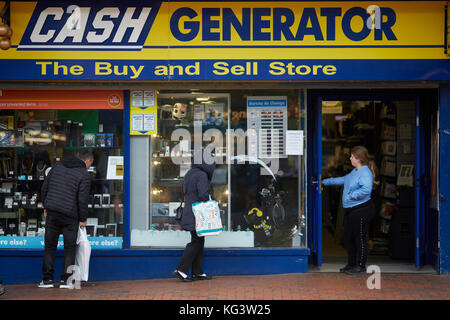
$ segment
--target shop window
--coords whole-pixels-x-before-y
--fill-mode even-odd
[[[0,241],[3,240],[1,248],[28,248],[39,249],[44,247],[45,218],[43,213],[44,209],[40,200],[40,190],[48,170],[58,161],[70,154],[74,154],[83,149],[90,149],[94,155],[94,163],[88,171],[91,176],[91,191],[88,211],[87,230],[88,236],[94,249],[122,248],[123,234],[123,110],[74,109],[70,110],[55,109],[51,110],[33,109],[1,109],[0,114]],[[61,238],[59,248],[63,247]]]
[[[212,180],[213,196],[219,203],[223,227],[227,230],[230,222],[229,197],[229,165],[227,161],[227,136],[229,108],[229,94],[185,94],[179,93],[167,94],[161,93],[157,96],[158,112],[158,127],[157,134],[147,137],[131,137],[131,232],[131,245],[138,247],[182,247],[190,240],[190,233],[183,231],[175,220],[175,210],[182,200],[182,186],[185,174],[191,167],[190,159],[194,146],[210,150],[216,157],[216,168]],[[224,246],[218,242],[216,246]],[[238,241],[234,241],[238,247]]]
[[[190,168],[190,159],[193,148],[200,146],[215,153],[217,166],[212,179],[213,195],[219,202],[224,231],[219,235],[206,238],[205,247],[231,247],[242,248],[265,247],[304,247],[306,226],[304,207],[305,193],[303,143],[298,154],[293,154],[286,144],[286,132],[290,130],[300,133],[304,128],[305,114],[300,112],[299,92],[295,90],[284,90],[244,91],[232,90],[224,93],[210,92],[173,93],[161,92],[157,95],[158,115],[158,133],[150,137],[132,136],[130,146],[131,157],[130,174],[131,247],[184,247],[190,240],[190,232],[183,231],[175,220],[175,211],[182,199],[182,184],[186,173]],[[256,140],[252,140],[250,128],[255,129]],[[247,102],[252,100],[252,106]]]
[[[288,133],[299,134],[304,132],[305,113],[300,111],[306,107],[300,103],[300,90],[250,90],[246,91],[232,91],[231,96],[232,100],[231,109],[233,115],[230,127],[233,132],[241,129],[250,133],[247,139],[245,154],[250,157],[231,162],[230,174],[231,178],[231,231],[238,233],[243,232],[252,234],[253,240],[253,247],[302,247],[306,246],[305,239],[305,175],[303,142],[298,141],[296,145],[287,145]],[[250,129],[255,129],[255,137],[259,148],[255,147]],[[236,145],[237,141],[232,141],[231,145]]]

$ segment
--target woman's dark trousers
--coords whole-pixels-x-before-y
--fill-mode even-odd
[[[191,242],[187,244],[177,269],[178,270],[188,275],[189,270],[192,265],[192,275],[198,275],[203,274],[204,245],[204,241],[205,241],[204,237],[199,237],[195,231],[191,231]]]
[[[61,276],[61,280],[66,281],[71,274],[67,274],[67,268],[72,265],[75,265],[75,258],[77,245],[76,243],[78,232],[79,223],[76,219],[72,219],[57,212],[48,211],[46,219],[45,234],[45,245],[42,270],[43,274],[43,280],[54,280],[54,267],[55,255],[57,248],[59,235],[63,233],[64,245],[64,259],[63,268]]]
[[[369,225],[375,213],[374,205],[371,199],[369,201],[354,208],[345,209],[343,237],[343,242],[348,255],[348,265],[353,266],[357,266],[365,268],[368,252],[368,241],[367,237]]]

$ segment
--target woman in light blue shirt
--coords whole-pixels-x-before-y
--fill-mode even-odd
[[[371,197],[374,182],[375,170],[375,166],[373,162],[368,160],[368,152],[366,148],[362,146],[356,146],[351,149],[350,161],[354,169],[349,173],[343,177],[323,179],[323,185],[328,186],[344,186],[342,200],[345,213],[344,222],[343,240],[348,256],[348,262],[346,266],[339,271],[351,274],[367,272],[365,267],[368,251],[368,245],[367,236],[369,224],[375,213],[375,209]]]

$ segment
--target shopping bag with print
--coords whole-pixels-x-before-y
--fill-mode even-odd
[[[214,200],[211,200],[211,196],[209,201],[201,202],[197,202],[192,204],[192,209],[195,217],[196,227],[196,232],[198,236],[204,236],[217,235],[223,230],[218,201]]]
[[[87,237],[86,228],[80,227],[78,231],[77,242],[77,246],[75,264],[79,267],[80,275],[80,281],[88,281],[89,269],[89,264],[91,252],[91,246],[89,242]]]

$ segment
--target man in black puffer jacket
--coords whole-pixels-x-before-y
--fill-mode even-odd
[[[42,270],[43,274],[43,279],[39,285],[42,288],[49,288],[53,287],[54,260],[58,242],[58,237],[62,232],[64,240],[64,258],[63,269],[60,288],[71,288],[72,284],[66,284],[67,280],[70,275],[67,271],[68,267],[75,264],[76,244],[78,231],[78,227],[85,227],[87,223],[88,205],[90,189],[90,176],[86,170],[93,164],[93,156],[91,152],[87,151],[83,151],[76,157],[71,155],[66,157],[60,162],[56,163],[50,171],[44,181],[41,191],[41,199],[45,209],[44,214],[46,216],[45,239],[45,245]]]

